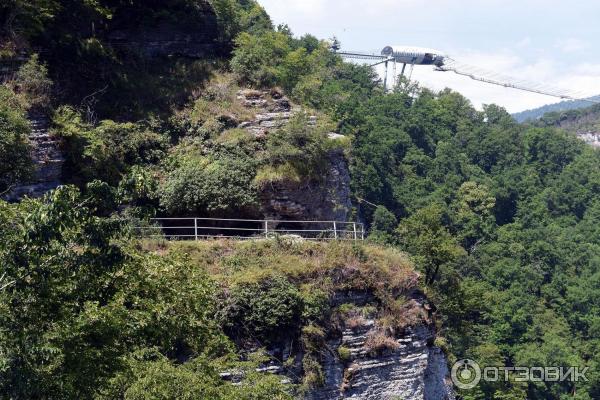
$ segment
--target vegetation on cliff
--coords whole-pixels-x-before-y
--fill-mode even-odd
[[[292,396],[276,377],[254,373],[259,360],[239,352],[249,342],[274,343],[283,329],[304,339],[308,355],[304,367],[306,385],[318,385],[322,378],[314,345],[334,318],[359,317],[349,310],[330,309],[328,300],[336,289],[367,289],[375,294],[380,319],[395,329],[402,327],[402,297],[416,285],[410,263],[398,249],[408,253],[422,277],[421,285],[439,309],[439,329],[451,360],[468,357],[485,365],[590,367],[589,381],[576,383],[508,382],[486,383],[461,395],[466,400],[600,399],[600,278],[598,254],[600,250],[599,153],[557,128],[517,124],[501,107],[490,105],[478,112],[463,96],[448,90],[434,93],[403,82],[395,93],[385,93],[372,69],[344,62],[312,35],[295,38],[286,26],[274,27],[256,2],[227,0],[151,2],[16,0],[0,4],[3,59],[40,50],[0,87],[0,192],[29,174],[27,111],[52,108],[54,134],[63,137],[67,157],[64,180],[77,186],[59,189],[43,200],[0,205],[0,392],[8,398],[191,398],[282,399]],[[319,175],[327,152],[340,144],[326,138],[332,126],[347,136],[356,214],[370,225],[370,241],[389,248],[266,241],[253,243],[153,244],[132,241],[117,217],[188,214],[238,217],[256,212],[257,188],[272,181]],[[264,139],[236,127],[251,117],[236,96],[246,85],[258,89],[278,86],[297,103],[319,114],[322,125],[309,126],[304,115]],[[208,53],[190,58],[172,46],[173,54],[140,54],[118,40],[120,31],[143,44],[145,26],[163,25],[173,39],[172,21],[206,39]],[[219,372],[243,370],[239,387],[222,381]],[[386,337],[372,339],[374,353]]]

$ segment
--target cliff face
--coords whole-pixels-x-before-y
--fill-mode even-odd
[[[40,197],[48,191],[54,189],[60,185],[62,169],[62,166],[65,161],[60,147],[60,142],[49,134],[49,120],[48,116],[42,113],[30,113],[29,118],[31,125],[31,132],[29,138],[31,143],[32,151],[31,155],[35,168],[34,175],[31,181],[22,183],[5,196],[6,200],[11,201],[16,201],[21,199],[26,196],[31,197]]]
[[[327,339],[320,347],[320,363],[322,370],[322,383],[316,385],[305,394],[305,400],[340,400],[347,399],[370,400],[455,400],[446,357],[440,348],[434,346],[435,330],[431,319],[410,326],[395,335],[388,336],[389,340],[384,348],[374,350],[374,337],[378,337],[382,330],[380,323],[375,317],[362,314],[340,332],[333,331],[327,332]],[[287,375],[290,381],[299,382],[301,376],[307,372],[303,368],[303,361],[306,356],[302,347],[294,346],[295,340],[290,337],[288,341],[275,348],[268,349],[274,360],[279,359],[283,362],[274,361],[262,368],[263,372]],[[332,306],[337,307],[343,304],[346,308],[350,305],[359,309],[372,303],[373,298],[370,294],[362,292],[347,292],[335,294]],[[418,295],[410,300],[410,307],[424,314],[428,313],[425,297]]]
[[[195,25],[193,29],[183,29],[172,23],[161,23],[152,29],[142,30],[115,30],[108,35],[108,42],[116,48],[134,51],[145,57],[170,56],[180,56],[192,58],[204,58],[211,55],[217,50],[215,43],[218,31],[218,27],[215,14],[207,10],[204,20]]]
[[[332,150],[327,156],[327,173],[319,179],[306,179],[300,182],[292,181],[278,181],[264,186],[259,193],[261,204],[261,213],[266,219],[281,220],[300,220],[347,221],[351,207],[350,192],[350,177],[347,160],[342,150]],[[294,114],[303,111],[298,107],[293,107],[288,99],[276,90],[268,91],[244,90],[238,94],[238,98],[246,108],[253,110],[256,114],[253,120],[242,122],[238,127],[246,130],[257,137],[264,137],[270,132],[286,125]],[[314,126],[317,122],[317,116],[309,116],[308,123]],[[339,136],[334,133],[329,134]]]
[[[395,399],[412,400],[455,400],[451,384],[448,379],[449,373],[445,356],[440,349],[432,345],[435,334],[432,324],[423,324],[409,327],[402,333],[393,338],[395,344],[390,343],[385,351],[374,354],[369,343],[380,330],[377,320],[366,315],[358,326],[348,327],[343,330],[342,336],[328,341],[327,346],[333,351],[325,352],[323,363],[324,385],[312,391],[307,398],[311,400],[346,399],[377,400]],[[343,301],[359,306],[363,302],[363,298],[350,296]],[[340,360],[340,348],[348,349],[348,359]],[[422,298],[413,300],[415,307],[423,307]]]

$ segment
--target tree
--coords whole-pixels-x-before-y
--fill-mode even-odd
[[[493,232],[495,227],[495,222],[493,214],[493,209],[495,205],[495,198],[489,194],[489,190],[485,186],[470,181],[462,184],[457,193],[457,197],[453,206],[454,219],[463,246],[473,251],[475,246],[482,241],[488,239]]]
[[[402,248],[414,257],[416,264],[425,271],[425,283],[432,286],[439,277],[440,271],[446,268],[450,268],[466,255],[465,251],[442,223],[443,209],[437,205],[431,205],[416,212],[409,217],[401,221],[397,231]]]

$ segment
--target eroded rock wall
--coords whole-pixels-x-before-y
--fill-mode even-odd
[[[327,157],[327,173],[318,179],[304,180],[300,182],[288,181],[273,182],[263,187],[259,195],[261,202],[261,212],[265,218],[273,220],[310,220],[333,221],[347,221],[351,210],[350,187],[350,177],[347,160],[342,150],[332,150]],[[266,136],[270,133],[286,125],[295,113],[302,112],[302,108],[293,106],[289,100],[276,90],[268,91],[244,90],[239,92],[238,98],[246,108],[251,109],[255,114],[253,119],[240,123],[238,127],[246,130],[258,138]],[[308,116],[308,125],[315,125],[317,121],[317,116]],[[332,133],[337,137],[342,136]]]
[[[26,196],[35,198],[40,197],[48,191],[54,189],[59,186],[61,182],[62,166],[65,160],[60,147],[60,141],[52,136],[49,131],[50,120],[48,116],[43,113],[29,113],[29,118],[31,126],[31,131],[29,137],[32,151],[31,156],[34,163],[34,174],[32,178],[29,182],[24,182],[16,187],[9,193],[4,198],[9,201],[16,201],[21,199]]]
[[[366,318],[359,327],[343,329],[342,337],[329,340],[327,346],[330,351],[324,352],[323,369],[325,382],[323,386],[315,389],[308,394],[307,399],[311,400],[348,399],[373,400],[455,400],[450,381],[446,358],[442,351],[433,345],[435,331],[431,324],[426,324],[409,327],[406,331],[394,338],[396,347],[375,356],[367,345],[368,337],[378,330],[377,322],[372,318]],[[349,351],[349,358],[342,361],[338,354],[341,346]],[[356,305],[363,303],[360,298]]]

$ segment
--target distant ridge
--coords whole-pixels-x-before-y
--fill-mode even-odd
[[[544,114],[552,112],[558,112],[579,109],[586,108],[594,105],[588,101],[582,100],[569,100],[543,106],[538,108],[527,110],[517,113],[511,115],[519,122],[524,122],[528,120],[539,120]],[[600,95],[592,97],[588,99],[593,100],[600,101]]]

